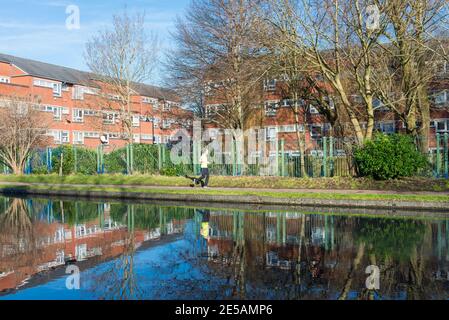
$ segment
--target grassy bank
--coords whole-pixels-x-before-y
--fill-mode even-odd
[[[366,200],[389,201],[408,201],[431,202],[449,202],[449,195],[440,194],[421,194],[417,195],[411,194],[367,194],[335,193],[303,192],[284,192],[266,191],[262,190],[258,191],[238,190],[192,189],[186,189],[174,190],[163,188],[141,188],[137,187],[133,188],[108,187],[94,186],[42,186],[37,185],[33,186],[6,186],[0,187],[0,190],[10,189],[19,190],[58,190],[78,192],[82,191],[86,192],[117,193],[127,192],[142,193],[172,194],[181,195],[199,195],[222,196],[251,196],[271,198],[292,199],[296,199],[300,198],[307,199],[340,200],[352,200],[361,201]]]
[[[271,177],[228,177],[212,176],[210,183],[211,187],[234,188],[284,189],[309,189],[354,190],[408,191],[413,192],[423,191],[436,192],[449,192],[449,181],[445,180],[422,178],[410,178],[398,180],[386,181],[377,181],[362,178],[358,179],[352,178],[320,178],[306,179]],[[55,175],[39,175],[23,176],[1,175],[0,181],[9,182],[60,184],[105,185],[166,186],[188,186],[190,182],[186,179],[182,177],[153,176],[139,175],[134,176],[116,175],[111,175],[87,176],[77,175],[62,177]]]

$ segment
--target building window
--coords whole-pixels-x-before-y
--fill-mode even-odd
[[[296,125],[294,124],[292,125],[284,125],[279,127],[279,132],[286,133],[291,133],[296,132]]]
[[[321,125],[311,125],[310,128],[310,134],[312,139],[318,139],[322,138],[323,134],[323,126]]]
[[[53,117],[55,121],[61,121],[62,119],[62,108],[55,107],[54,109],[53,107]]]
[[[159,118],[153,118],[154,126],[155,129],[159,128],[159,123],[160,125],[161,119]]]
[[[118,114],[114,113],[103,113],[103,123],[106,124],[110,125],[115,124],[117,119],[118,119]]]
[[[275,140],[277,136],[277,128],[275,127],[271,127],[266,129],[266,140],[269,141],[275,141]]]
[[[5,76],[0,76],[0,83],[10,83],[10,78]]]
[[[284,99],[282,102],[282,107],[294,107],[294,100],[292,99]]]
[[[155,135],[154,138],[155,139],[154,142],[156,144],[160,144],[161,142],[161,136],[159,135]]]
[[[266,102],[265,103],[265,115],[268,116],[276,116],[277,110],[279,106],[279,102],[277,101],[268,101]]]
[[[319,112],[317,108],[315,106],[311,105],[310,104],[309,109],[310,114],[319,114]]]
[[[59,97],[63,96],[62,95],[62,83],[60,82],[56,82],[40,79],[35,79],[33,82],[34,85],[37,86],[41,87],[50,88],[53,90],[53,95]]]
[[[385,134],[394,134],[396,130],[395,129],[395,123],[393,122],[381,122],[376,124],[376,129]]]
[[[448,133],[449,131],[449,119],[442,119],[438,120],[435,120],[434,122],[434,126],[437,133]]]
[[[86,94],[93,95],[97,95],[99,91],[99,90],[94,88],[81,86],[75,85],[73,88],[72,95],[72,99],[77,100],[84,100],[84,95]]]
[[[84,138],[98,138],[100,137],[100,133],[98,132],[84,132]]]
[[[448,93],[445,89],[444,91],[439,92],[434,95],[435,103],[437,105],[441,105],[446,104],[446,103],[448,100]]]
[[[163,111],[167,112],[171,111],[171,103],[169,102],[165,102],[163,106]]]
[[[276,90],[277,80],[275,79],[268,79],[264,81],[264,91],[274,91]]]
[[[138,134],[133,134],[133,142],[136,143],[140,143],[140,135]]]
[[[73,134],[73,144],[82,145],[84,144],[84,133],[82,132],[74,131]]]
[[[140,116],[136,115],[133,115],[132,118],[132,126],[135,127],[139,127],[140,125]]]
[[[70,142],[69,137],[69,131],[61,131],[61,143],[65,144]]]
[[[167,119],[164,119],[162,124],[162,128],[165,129],[169,129],[171,126],[171,121]]]
[[[69,143],[69,131],[51,130],[49,131],[48,131],[47,135],[53,137],[54,139],[54,143],[57,144],[64,144]]]
[[[150,104],[154,105],[158,103],[158,100],[153,98],[147,97],[142,97],[142,102],[146,104]]]
[[[73,111],[72,118],[73,122],[80,123],[84,122],[84,111],[80,109],[73,109]]]

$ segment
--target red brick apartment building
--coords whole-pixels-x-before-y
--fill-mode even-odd
[[[282,85],[282,80],[274,79],[268,79],[259,85],[263,99],[260,107],[254,111],[254,123],[257,127],[266,129],[267,141],[273,140],[276,135],[285,141],[285,152],[292,155],[299,153],[294,114],[290,106],[290,99],[283,94]],[[444,134],[449,132],[449,62],[442,62],[440,71],[435,76],[430,89],[431,113],[431,131],[430,150],[436,150],[435,133]],[[329,136],[331,127],[325,117],[319,113],[316,107],[311,104],[305,117],[306,123],[300,124],[300,131],[305,131],[307,154],[321,148],[316,144],[322,137]],[[386,108],[382,108],[380,101],[375,101],[376,130],[388,134],[405,131],[405,127],[401,120]],[[206,118],[212,119],[215,114],[220,112],[221,105],[215,97],[211,96],[206,102]],[[220,129],[211,120],[206,127],[212,137],[217,134]],[[355,95],[352,99],[358,99]]]
[[[105,84],[95,79],[93,74],[60,66],[40,62],[3,54],[0,54],[0,99],[6,99],[14,97],[31,99],[33,102],[37,102],[43,118],[48,120],[48,134],[50,138],[49,145],[71,144],[94,148],[101,144],[100,137],[105,136],[108,141],[106,151],[111,151],[115,148],[124,146],[128,141],[125,136],[119,118],[120,107],[117,101],[117,97],[109,90]],[[180,98],[170,90],[144,84],[136,84],[133,89],[136,93],[132,97],[132,111],[133,139],[135,143],[155,144],[168,143],[180,128],[187,128],[191,125],[192,113],[182,108]]]

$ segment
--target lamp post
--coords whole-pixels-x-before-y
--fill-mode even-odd
[[[151,116],[147,115],[145,121],[147,122],[151,122],[152,124],[152,139],[154,145],[155,143],[155,120],[154,116]]]

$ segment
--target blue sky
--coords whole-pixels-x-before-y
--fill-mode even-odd
[[[112,15],[123,10],[126,6],[129,12],[140,10],[145,10],[148,28],[158,33],[163,45],[163,49],[171,46],[169,31],[173,29],[173,22],[177,15],[182,15],[189,4],[189,0],[10,0],[4,2],[0,11],[0,52],[83,70],[88,70],[83,60],[84,44],[95,32],[111,24]],[[66,9],[70,5],[77,5],[80,9],[81,30],[69,30],[65,27],[67,18]],[[154,79],[148,82],[155,84],[160,84],[160,72],[156,71]]]

